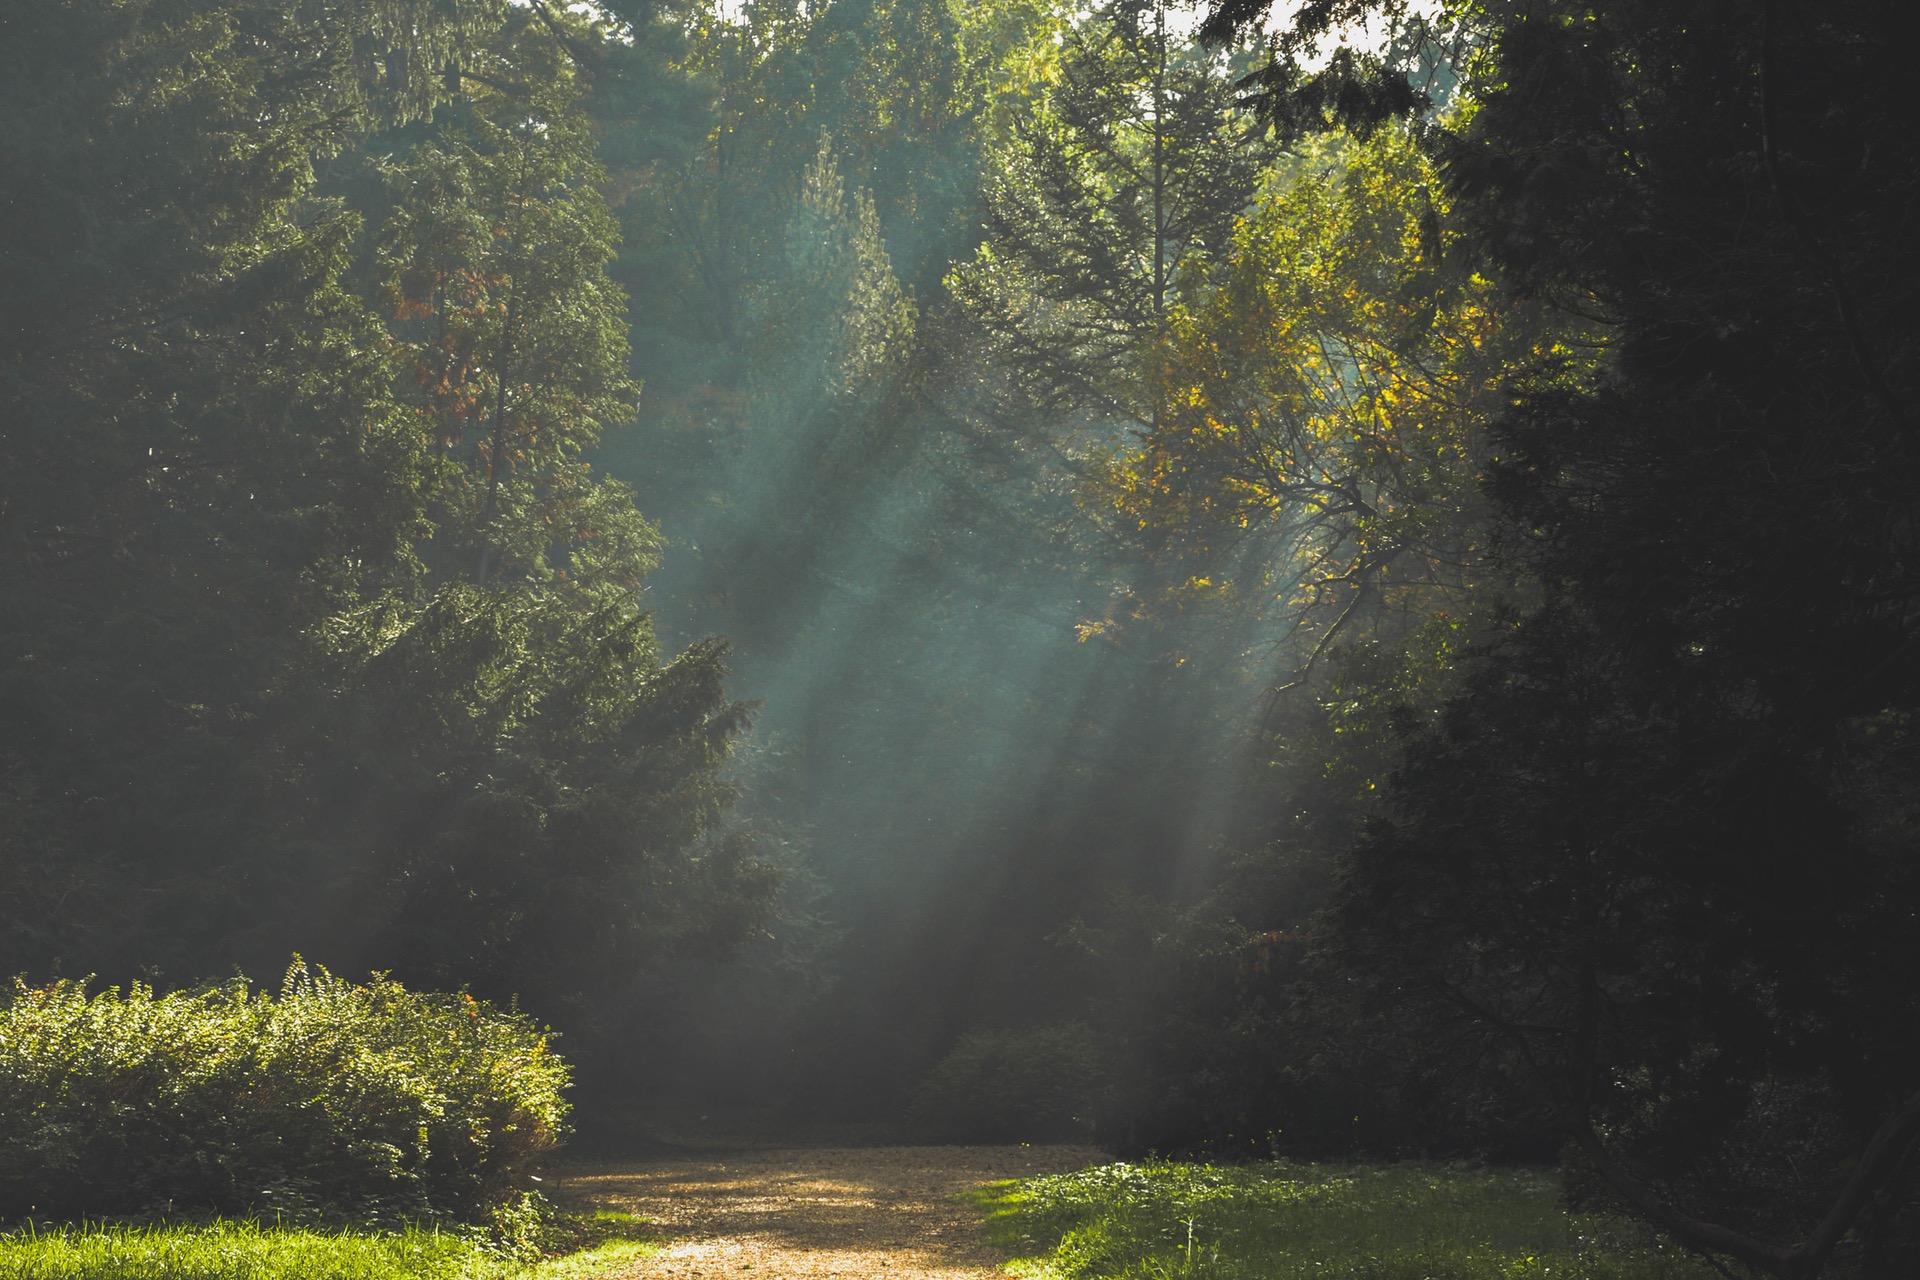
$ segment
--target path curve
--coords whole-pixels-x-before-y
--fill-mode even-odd
[[[975,1147],[830,1148],[766,1150],[578,1166],[557,1173],[562,1196],[638,1214],[661,1226],[669,1238],[661,1254],[626,1267],[605,1280],[818,1280],[975,1280],[1000,1276],[1001,1255],[984,1244],[979,1213],[961,1196],[989,1182],[1085,1167],[1105,1158],[1094,1148],[1069,1146]]]

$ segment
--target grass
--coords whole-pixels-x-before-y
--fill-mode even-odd
[[[1418,1164],[1321,1166],[1283,1162],[1230,1166],[1159,1163],[1107,1165],[1073,1173],[999,1184],[979,1194],[992,1240],[1018,1257],[1009,1269],[1035,1280],[1446,1280],[1719,1280],[1713,1268],[1621,1220],[1568,1214],[1551,1173]]]
[[[603,1224],[596,1239],[561,1257],[525,1262],[503,1254],[476,1235],[415,1229],[387,1232],[329,1231],[269,1226],[251,1221],[226,1220],[192,1225],[110,1226],[81,1225],[49,1229],[26,1228],[0,1234],[0,1280],[585,1280],[613,1266],[657,1251],[657,1246],[627,1234],[611,1235],[626,1223]]]

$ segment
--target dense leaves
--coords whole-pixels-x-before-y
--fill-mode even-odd
[[[1083,1138],[1090,1132],[1103,1083],[1097,1047],[1089,1028],[1079,1023],[1063,1023],[1023,1031],[977,1030],[966,1034],[918,1086],[909,1115],[911,1124],[945,1140],[1023,1142]]]
[[[745,716],[723,696],[720,644],[665,661],[637,602],[658,541],[622,486],[591,473],[583,452],[631,413],[622,294],[604,273],[617,239],[580,105],[575,51],[602,38],[595,28],[485,7],[117,4],[46,5],[8,19],[5,293],[4,669],[4,962],[12,967],[156,965],[179,978],[304,950],[561,1002],[620,980],[637,958],[679,944],[721,947],[751,930],[773,881],[743,836],[727,834],[721,769]]]
[[[89,994],[86,983],[16,984],[0,1017],[0,1215],[8,1218],[203,1210],[312,1214],[323,1204],[399,1217],[441,1216],[478,1221],[515,1191],[529,1160],[557,1144],[563,1129],[568,1069],[529,1020],[466,995],[423,996],[383,977],[355,985],[296,961],[277,995],[255,991],[241,979],[210,989],[157,996],[144,985]]]
[[[1167,4],[1109,5],[1065,35],[1057,73],[1030,111],[1016,115],[986,188],[986,242],[972,261],[956,269],[946,282],[963,312],[983,335],[986,357],[1005,370],[1024,399],[1058,413],[1079,409],[1151,421],[1150,393],[1141,386],[1141,348],[1159,332],[1183,269],[1224,254],[1235,223],[1253,195],[1263,151],[1259,138],[1230,112],[1231,80],[1226,63],[1169,32]]]
[[[1594,321],[1606,356],[1585,375],[1525,360],[1507,372],[1489,488],[1513,564],[1537,576],[1544,599],[1468,663],[1466,684],[1438,718],[1407,728],[1408,754],[1380,821],[1357,845],[1337,916],[1343,963],[1369,978],[1385,1017],[1505,1070],[1500,1094],[1531,1096],[1546,1124],[1576,1139],[1615,1192],[1689,1243],[1780,1276],[1812,1275],[1830,1260],[1879,1275],[1908,1244],[1916,1072],[1909,990],[1915,885],[1898,841],[1913,803],[1904,653],[1910,628],[1910,427],[1900,364],[1907,310],[1890,282],[1912,274],[1903,211],[1911,197],[1910,147],[1883,42],[1890,9],[1607,5],[1475,10],[1483,39],[1466,76],[1475,110],[1436,136],[1462,231],[1510,294]]]
[[[1613,1195],[1692,1246],[1782,1277],[1894,1274],[1914,1246],[1916,1137],[1914,632],[1913,141],[1892,6],[1342,1],[1220,3],[1193,39],[1177,6],[862,0],[732,5],[75,1],[5,16],[0,143],[0,637],[0,958],[17,967],[154,965],[182,977],[304,950],[475,983],[609,1022],[675,1010],[691,1070],[876,1104],[958,1043],[976,1095],[994,1057],[1083,1016],[1072,1054],[1099,1058],[1101,1124],[1117,1141],[1177,1147],[1283,1132],[1301,1145],[1584,1152],[1576,1193]],[[792,860],[811,837],[816,875],[792,877],[736,817],[746,708],[727,699],[724,643],[657,640],[643,591],[670,636],[731,635],[751,693],[768,695],[749,805]],[[731,980],[692,967],[750,940],[754,963]]]

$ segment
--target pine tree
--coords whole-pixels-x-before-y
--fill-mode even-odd
[[[1056,409],[1084,409],[1143,424],[1153,421],[1152,396],[1143,384],[1143,355],[1160,332],[1186,266],[1225,254],[1236,220],[1248,209],[1267,151],[1233,107],[1232,76],[1224,58],[1190,44],[1168,28],[1168,3],[1128,0],[1099,9],[1066,37],[1058,78],[991,162],[984,243],[975,258],[950,273],[947,286],[982,338],[983,354],[1008,370],[1027,402]]]
[[[157,967],[171,979],[280,964],[288,950],[535,998],[556,1012],[671,947],[721,949],[750,931],[773,891],[771,871],[726,817],[733,793],[720,774],[745,712],[724,697],[725,645],[712,641],[665,661],[638,601],[657,538],[624,489],[588,472],[584,451],[631,411],[621,297],[603,271],[615,240],[574,87],[575,61],[600,35],[584,18],[434,3],[323,7],[253,2],[193,7],[87,2],[10,14],[0,109],[7,123],[0,309],[0,598],[0,701],[11,733],[0,755],[0,956],[11,969]],[[376,165],[400,141],[392,200],[341,178]]]
[[[571,54],[535,27],[484,61],[489,77],[390,173],[398,203],[381,231],[379,254],[415,412],[437,444],[429,560],[442,574],[570,585],[572,589],[632,591],[654,563],[657,534],[633,512],[624,489],[590,476],[582,457],[608,427],[630,421],[639,387],[627,378],[626,298],[605,272],[619,236],[599,189],[604,179],[578,99]]]

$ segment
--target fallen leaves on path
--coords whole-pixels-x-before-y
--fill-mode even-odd
[[[1001,1255],[983,1241],[979,1214],[963,1193],[991,1182],[1084,1167],[1104,1158],[1095,1148],[1069,1146],[1008,1147],[893,1147],[766,1150],[575,1167],[558,1178],[561,1194],[644,1216],[669,1236],[663,1252],[605,1280],[817,1280],[978,1280],[1001,1275]]]

